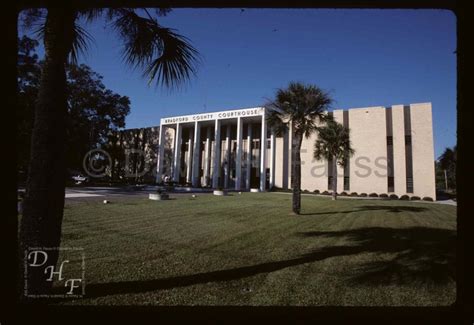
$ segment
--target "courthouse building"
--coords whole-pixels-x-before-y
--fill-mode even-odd
[[[159,130],[157,167],[156,179],[159,184],[166,176],[178,183],[198,187],[223,188],[241,190],[257,188],[263,191],[276,187],[286,189],[291,187],[291,132],[287,131],[284,135],[277,136],[267,124],[265,107],[241,109],[162,118]],[[302,166],[301,189],[306,190],[331,191],[332,178],[337,177],[338,192],[392,194],[435,198],[435,184],[434,153],[431,102],[387,107],[356,108],[332,111],[335,120],[350,128],[350,139],[355,153],[344,168],[339,166],[335,172],[327,161],[316,161],[313,157],[313,149],[317,134],[303,140],[301,151]],[[170,158],[165,160],[165,150]]]

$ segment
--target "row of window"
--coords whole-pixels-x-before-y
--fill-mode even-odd
[[[412,143],[411,135],[406,135],[405,138],[405,145],[411,145]],[[393,136],[387,136],[387,145],[391,146],[392,144],[393,146]]]
[[[407,193],[413,193],[413,178],[409,175],[407,173],[406,182],[406,187]],[[389,176],[387,182],[388,180],[388,192],[393,192],[394,190],[394,178],[393,176]],[[411,152],[411,147],[408,147],[412,145],[412,140],[411,135],[405,135],[405,146],[407,146],[407,150]],[[387,145],[389,146],[393,146],[393,136],[387,136]],[[409,158],[410,162],[408,163],[411,163],[411,155],[410,154],[408,160]]]
[[[345,192],[350,190],[350,185],[349,187],[350,182],[350,178],[348,176],[344,176],[343,187]],[[333,176],[328,176],[328,189],[332,189],[332,184]]]
[[[407,177],[407,193],[413,193],[413,178],[411,177]],[[394,192],[394,177],[389,175],[388,180],[388,192]],[[350,178],[346,175],[344,178],[344,191],[349,191],[350,189],[350,185],[349,187],[350,182]],[[331,190],[332,186],[333,176],[328,176],[328,189]]]

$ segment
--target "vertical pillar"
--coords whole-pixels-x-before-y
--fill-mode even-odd
[[[188,150],[186,160],[187,160],[186,173],[186,183],[191,183],[192,179],[191,180],[192,174],[192,166],[193,148],[194,132],[191,132],[191,129],[188,134]]]
[[[157,162],[157,166],[156,183],[161,183],[162,181],[163,164],[164,160],[164,154],[165,136],[166,132],[165,131],[165,127],[162,125],[160,125],[159,134],[158,153]]]
[[[213,175],[212,186],[213,188],[217,188],[220,184],[219,185],[220,167],[220,156],[221,144],[220,133],[221,125],[220,120],[215,120],[215,141],[213,163]]]
[[[192,165],[192,185],[193,187],[197,187],[199,182],[198,182],[200,171],[200,155],[201,149],[200,131],[200,127],[198,121],[195,122],[194,131],[194,143]]]
[[[275,182],[275,143],[276,142],[275,137],[275,133],[273,129],[271,131],[270,146],[271,144],[270,155],[270,188],[271,190],[274,186]]]
[[[292,169],[293,162],[292,158],[293,152],[293,127],[293,123],[291,120],[288,124],[288,174],[288,185],[289,183],[288,189],[292,189],[293,186],[292,181],[293,167]],[[327,185],[327,179],[326,181],[325,185],[326,183]]]
[[[260,147],[261,151],[260,158],[260,191],[265,191],[266,187],[266,163],[267,141],[267,126],[265,114],[262,115],[261,128],[261,134]]]
[[[177,122],[175,134],[174,154],[173,175],[173,179],[175,182],[179,182],[180,172],[181,149],[182,133],[182,127],[179,122],[178,124]]]
[[[231,138],[230,140],[231,132],[231,126],[229,123],[226,127],[226,132],[225,153],[225,160],[224,158],[225,163],[224,188],[228,188],[230,173],[230,150]]]
[[[243,130],[241,117],[237,117],[237,133],[236,164],[236,174],[235,189],[240,191],[241,187],[242,157],[242,130]]]
[[[250,122],[247,127],[248,130],[247,135],[247,156],[246,167],[247,165],[246,172],[246,189],[249,190],[251,185],[250,182],[251,177],[252,159],[252,125]]]
[[[210,182],[210,164],[211,144],[211,127],[207,127],[206,134],[206,138],[205,151],[204,156],[205,154],[204,167],[204,182],[205,186],[207,186],[211,185]]]

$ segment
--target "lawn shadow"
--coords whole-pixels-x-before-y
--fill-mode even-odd
[[[289,267],[316,262],[333,257],[353,256],[364,253],[397,253],[396,257],[386,262],[378,261],[365,264],[354,270],[349,271],[347,275],[348,284],[357,285],[379,285],[402,284],[420,281],[438,284],[446,283],[455,278],[454,264],[455,260],[455,240],[456,232],[451,230],[417,227],[401,229],[373,227],[331,232],[313,232],[296,233],[304,240],[310,240],[321,236],[347,238],[351,242],[346,246],[328,246],[292,259],[269,262],[229,269],[219,270],[180,276],[139,281],[131,281],[87,284],[85,297],[92,298],[117,294],[139,293],[183,287],[213,282],[224,282],[276,271]]]
[[[313,238],[326,237],[346,238],[353,247],[359,249],[361,253],[390,253],[395,256],[361,264],[347,272],[346,278],[350,284],[374,286],[395,284],[402,285],[418,283],[445,284],[456,279],[455,268],[455,249],[456,231],[454,230],[421,227],[401,228],[390,228],[372,227],[347,230],[348,231],[322,232],[316,231],[300,233],[300,236]]]
[[[329,211],[325,212],[307,213],[300,213],[300,215],[308,215],[306,216],[315,215],[325,215],[332,214],[349,213],[353,212],[372,211],[384,211],[392,213],[411,212],[422,212],[428,209],[424,207],[406,206],[395,206],[373,205],[365,205],[367,206],[362,206],[355,208],[357,209],[342,211]]]

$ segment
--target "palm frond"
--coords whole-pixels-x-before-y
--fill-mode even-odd
[[[355,152],[351,146],[350,135],[350,129],[332,119],[327,121],[325,126],[319,128],[318,137],[314,146],[313,157],[318,160],[335,158],[338,165],[345,166],[349,157],[353,156]]]
[[[83,9],[78,12],[80,18],[84,18],[87,23],[90,23],[97,19],[103,14],[105,9],[101,8],[91,8],[89,9]]]
[[[33,29],[37,30],[40,26],[44,24],[44,21],[46,17],[46,10],[41,8],[30,8],[28,9],[22,10],[19,14],[19,19],[21,22],[21,27],[27,30]]]
[[[196,73],[196,68],[199,58],[197,50],[192,46],[187,38],[176,33],[174,30],[160,26],[156,20],[152,18],[145,18],[138,15],[132,9],[120,9],[122,10],[111,12],[110,16],[115,17],[113,23],[114,27],[119,33],[125,43],[123,55],[124,61],[134,68],[139,68],[143,70],[143,76],[149,78],[149,83],[156,79],[156,85],[162,85],[169,88],[173,88],[183,83]]]
[[[93,42],[93,38],[86,30],[76,23],[75,22],[73,30],[73,41],[72,46],[69,57],[69,61],[73,64],[77,64],[79,54],[85,55],[90,43]]]
[[[276,136],[282,136],[285,132],[287,128],[286,124],[282,119],[280,112],[276,111],[268,110],[268,112],[266,118],[268,125],[275,133]]]
[[[165,8],[157,8],[155,9],[155,13],[159,16],[165,16],[172,11],[172,9],[168,7],[163,7]]]
[[[73,31],[72,39],[73,37],[72,47],[69,52],[69,56],[68,61],[72,64],[77,64],[79,55],[85,55],[89,47],[89,44],[94,41],[93,37],[82,27],[76,21],[73,27]],[[35,36],[39,38],[44,39],[45,33],[45,25],[43,24],[38,27],[34,32]]]

